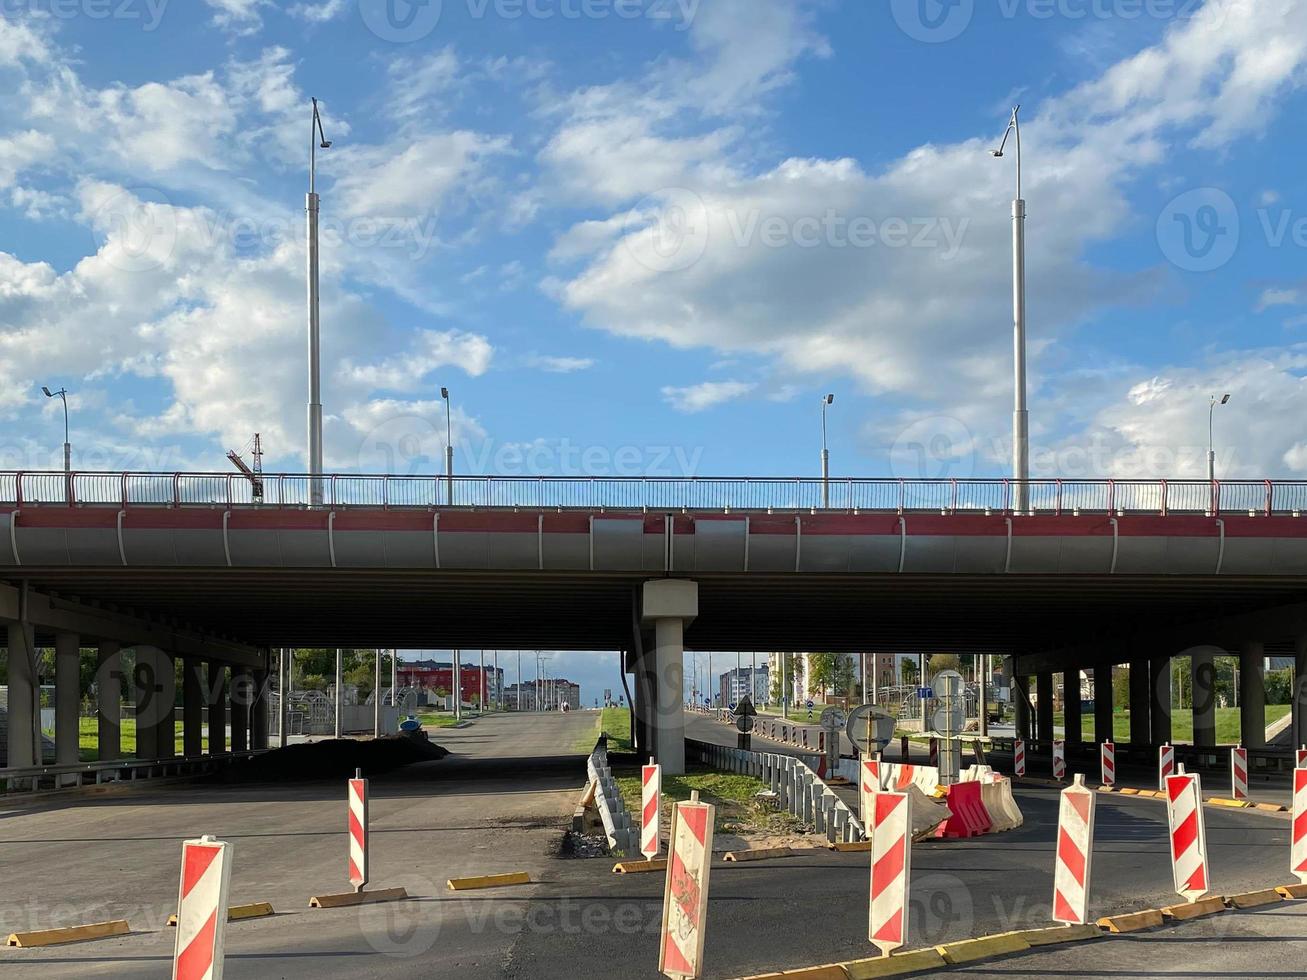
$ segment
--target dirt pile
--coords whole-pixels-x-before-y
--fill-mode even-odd
[[[449,754],[447,750],[432,742],[401,736],[390,736],[379,739],[358,740],[348,739],[332,739],[289,746],[236,762],[213,777],[220,782],[258,782],[345,779],[353,776],[357,769],[369,777],[421,762],[438,761]]]

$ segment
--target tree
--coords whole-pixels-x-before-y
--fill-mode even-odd
[[[849,655],[830,653],[808,654],[808,676],[813,687],[822,692],[848,692],[855,682],[855,671],[852,659]]]
[[[946,670],[961,671],[961,659],[955,654],[946,653],[932,655],[928,660],[928,673],[932,678]]]
[[[1112,683],[1113,701],[1115,709],[1127,709],[1130,703],[1130,668],[1113,666],[1112,671]]]
[[[901,680],[904,685],[917,685],[919,681],[919,668],[917,662],[911,659],[906,659],[901,662]]]

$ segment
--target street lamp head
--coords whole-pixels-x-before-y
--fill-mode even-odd
[[[992,150],[991,155],[996,158],[1001,158],[1005,155],[1003,150]]]
[[[824,399],[824,404],[828,405],[832,405],[835,399],[835,395],[833,394],[827,394]]]
[[[1222,405],[1226,405],[1230,402],[1231,398],[1231,394],[1228,393],[1223,396],[1221,403]]]
[[[449,396],[450,397],[448,388],[442,386],[440,390],[441,396],[443,400],[449,400]]]
[[[50,389],[46,386],[42,386],[42,390],[45,396],[49,398],[54,397],[54,396]]]

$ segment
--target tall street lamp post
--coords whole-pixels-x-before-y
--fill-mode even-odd
[[[1029,416],[1027,404],[1025,247],[1026,203],[1022,196],[1022,160],[1018,105],[1014,108],[999,149],[992,151],[995,158],[1003,158],[1009,137],[1014,138],[1016,158],[1016,195],[1012,205],[1013,236],[1014,369],[1013,464],[1014,493],[1013,509],[1016,514],[1029,513]]]
[[[822,411],[822,440],[821,457],[822,479],[822,497],[824,510],[830,508],[830,456],[827,444],[827,424],[826,415],[828,407],[833,404],[835,397],[834,393],[823,396],[821,405]]]
[[[1209,445],[1207,457],[1207,474],[1209,486],[1210,500],[1209,515],[1215,515],[1218,503],[1217,496],[1215,467],[1216,457],[1214,446],[1214,416],[1215,408],[1219,405],[1223,406],[1228,404],[1231,398],[1231,394],[1227,393],[1219,398],[1215,395],[1211,395],[1209,410]]]
[[[306,203],[308,249],[308,349],[309,371],[308,446],[310,481],[310,502],[319,507],[323,502],[323,451],[321,385],[321,362],[319,296],[319,220],[320,200],[316,190],[316,150],[330,148],[332,142],[325,140],[318,103],[315,97],[312,112],[310,152],[310,184]]]
[[[445,403],[447,428],[447,440],[445,451],[447,494],[447,504],[453,507],[454,499],[454,449],[452,443],[451,401],[449,389],[442,386],[440,390],[442,399]]]
[[[42,391],[47,398],[60,397],[63,405],[65,428],[65,438],[63,446],[63,452],[64,468],[67,498],[70,503],[73,499],[71,481],[71,451],[69,429],[69,417],[66,388],[61,388],[57,391],[52,391],[49,387],[43,386]]]

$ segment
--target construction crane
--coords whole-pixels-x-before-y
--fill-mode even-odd
[[[262,503],[264,498],[264,489],[261,440],[260,434],[256,433],[250,443],[246,445],[245,451],[251,453],[252,466],[247,464],[241,454],[234,450],[228,452],[227,457],[237,469],[244,475],[251,485],[253,501],[257,503]]]

